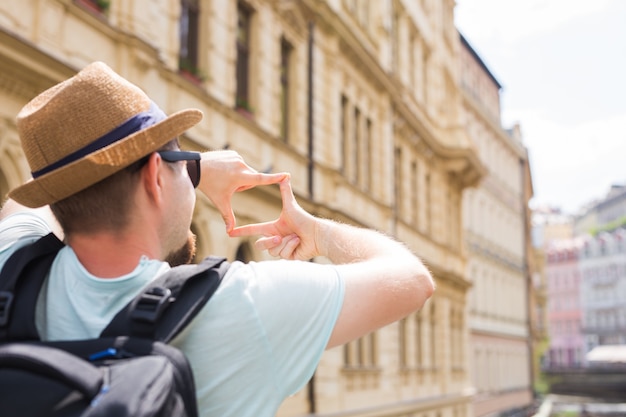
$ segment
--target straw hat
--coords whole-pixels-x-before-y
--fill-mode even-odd
[[[10,191],[9,196],[18,202],[29,207],[38,207],[53,203],[72,195],[119,171],[161,147],[202,120],[202,113],[196,109],[182,110],[167,117],[142,90],[117,74],[104,63],[97,62],[87,66],[74,76],[46,90],[26,105],[17,116],[17,128],[23,149],[34,179]]]

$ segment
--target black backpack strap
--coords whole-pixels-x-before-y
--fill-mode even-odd
[[[167,343],[179,334],[201,309],[215,292],[230,265],[224,258],[207,257],[200,264],[178,266],[155,279],[142,292],[117,314],[102,332],[100,337],[133,336],[157,340]]]
[[[50,233],[31,244],[24,246],[13,253],[6,262],[0,273],[0,342],[11,340],[38,340],[39,336],[35,324],[35,311],[37,298],[44,281],[57,253],[64,245],[54,234]]]

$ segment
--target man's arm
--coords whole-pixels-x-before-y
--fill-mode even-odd
[[[435,285],[430,273],[418,257],[402,244],[381,233],[317,218],[300,208],[294,197],[288,179],[280,183],[283,208],[280,217],[272,222],[238,227],[231,231],[230,236],[263,235],[256,243],[257,248],[268,250],[271,255],[289,259],[307,260],[317,256],[325,256],[335,263],[345,283],[345,295],[342,309],[328,344],[328,348],[343,344],[400,319],[421,308],[434,291]]]
[[[328,347],[334,347],[348,342],[386,325],[399,320],[420,309],[433,293],[435,287],[434,282],[429,272],[422,262],[402,244],[380,233],[327,221],[320,221],[320,235],[324,241],[320,246],[323,250],[325,256],[335,264],[345,283],[345,295],[342,310],[329,341]]]

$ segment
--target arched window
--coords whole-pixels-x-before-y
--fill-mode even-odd
[[[252,255],[252,251],[248,242],[242,242],[244,243],[240,244],[237,250],[235,258],[237,260],[246,263],[254,260]]]
[[[1,207],[4,203],[7,197],[8,192],[10,191],[8,182],[3,172],[0,169],[0,205]]]

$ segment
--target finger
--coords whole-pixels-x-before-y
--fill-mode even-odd
[[[268,251],[269,254],[274,257],[279,257],[280,250],[282,249],[282,244],[278,247],[270,248]]]
[[[231,209],[226,213],[222,213],[222,217],[224,221],[227,233],[231,233],[229,232],[235,227],[236,223],[236,221],[234,213],[232,209]]]
[[[222,201],[217,200],[213,201],[215,206],[220,213],[222,217],[226,227],[226,231],[229,232],[234,228],[236,223],[235,218],[234,212],[231,205],[229,200],[220,200]]]
[[[236,227],[229,231],[229,237],[236,237],[256,235],[262,235],[269,236],[274,235],[274,221],[271,222],[259,223],[247,225]]]
[[[296,203],[295,197],[292,190],[289,176],[287,176],[284,181],[282,181],[279,183],[281,195],[282,203],[283,201],[283,206],[290,205],[295,205]]]
[[[284,172],[282,173],[269,173],[271,174],[263,173],[257,173],[253,174],[253,176],[257,185],[266,185],[279,183],[285,179],[289,178],[289,174]]]
[[[284,180],[290,174],[286,173],[267,174],[254,172],[247,174],[246,179],[247,183],[238,187],[235,191],[238,192],[244,191],[255,187],[261,185],[267,185],[279,183]]]
[[[293,239],[295,235],[293,235],[283,236],[280,243],[269,248],[268,251],[269,254],[275,257],[280,257],[282,252],[289,243]]]
[[[261,251],[265,250],[269,250],[274,248],[282,243],[282,236],[270,236],[268,237],[259,238],[255,243],[255,248]]]
[[[300,243],[300,238],[296,235],[292,235],[286,242],[283,247],[279,252],[279,256],[284,259],[293,259],[294,254],[296,250]]]

